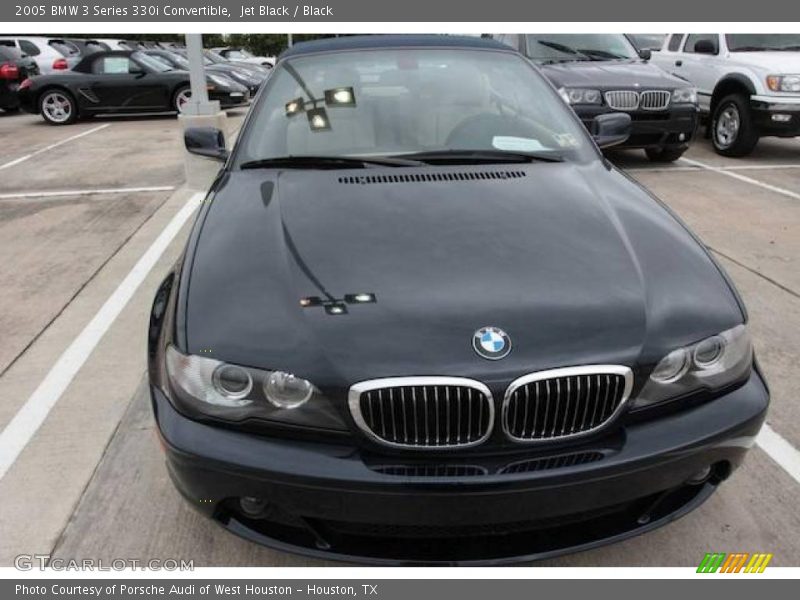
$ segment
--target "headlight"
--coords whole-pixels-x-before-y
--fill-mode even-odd
[[[800,92],[800,74],[792,74],[790,75],[771,75],[767,77],[767,87],[774,92]]]
[[[558,90],[565,102],[571,105],[578,104],[601,104],[601,94],[599,90],[593,89],[569,88],[562,88]]]
[[[230,364],[206,357],[183,354],[170,344],[166,351],[166,366],[169,382],[168,395],[178,409],[190,416],[209,416],[224,420],[237,422],[249,419],[255,419],[274,423],[320,429],[346,431],[347,427],[333,404],[310,382],[289,373],[278,371],[268,371]]]
[[[679,348],[669,353],[655,366],[642,390],[633,402],[632,407],[637,408],[648,406],[701,389],[718,389],[747,377],[752,367],[753,355],[752,344],[746,325],[743,324],[700,341],[690,346]]]
[[[698,101],[696,88],[692,87],[685,88],[679,88],[674,90],[672,94],[672,104],[697,104]]]

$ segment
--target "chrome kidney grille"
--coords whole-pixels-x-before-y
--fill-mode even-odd
[[[667,91],[654,90],[642,91],[640,97],[640,108],[643,110],[647,110],[651,111],[656,110],[663,110],[668,107],[671,99],[671,92]]]
[[[630,90],[616,90],[605,92],[604,97],[608,106],[615,110],[633,111],[638,109],[650,111],[661,110],[666,109],[669,105],[671,97],[671,92],[663,90],[646,90],[641,92]]]
[[[638,92],[626,90],[618,90],[616,91],[609,91],[604,94],[606,102],[610,108],[617,110],[636,110],[639,106],[640,97]]]
[[[611,365],[575,367],[534,373],[517,379],[507,388],[502,409],[502,427],[508,438],[520,442],[544,442],[581,436],[598,430],[610,423],[621,410],[630,395],[633,380],[631,370],[627,367]]]
[[[353,385],[350,389],[348,401],[351,413],[357,425],[368,437],[384,445],[412,449],[443,449],[469,447],[482,443],[491,435],[494,422],[494,404],[491,393],[485,385],[471,379],[443,377],[402,377],[368,381]]]

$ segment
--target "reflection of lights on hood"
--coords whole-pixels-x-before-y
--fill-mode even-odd
[[[327,313],[333,315],[347,314],[347,307],[343,304],[330,304],[325,307]]]
[[[321,298],[315,296],[310,297],[300,298],[300,306],[303,307],[319,306],[322,302]]]
[[[374,294],[370,293],[360,293],[356,294],[349,294],[345,295],[345,301],[348,303],[372,303],[376,302],[376,298]]]

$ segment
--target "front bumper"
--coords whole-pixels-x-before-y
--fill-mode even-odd
[[[690,105],[676,105],[662,111],[624,111],[631,116],[632,124],[631,135],[627,141],[615,147],[622,148],[658,148],[670,146],[687,146],[692,139],[697,128],[699,116],[697,107]],[[606,106],[574,106],[573,108],[590,133],[595,133],[595,119],[598,115],[616,112]]]
[[[245,105],[250,101],[250,95],[249,91],[230,91],[214,90],[209,92],[209,99],[219,101],[221,108],[230,108]]]
[[[288,441],[251,435],[198,423],[179,414],[159,390],[151,386],[152,402],[171,477],[179,491],[195,507],[234,533],[256,542],[292,552],[377,563],[493,564],[539,559],[617,541],[668,523],[701,504],[744,458],[764,420],[770,394],[757,370],[744,385],[714,400],[660,418],[627,425],[625,429],[559,452],[527,449],[510,454],[483,455],[454,453],[451,459],[375,455],[355,446]],[[256,519],[242,511],[238,500],[243,497],[262,498],[267,504]],[[711,476],[687,483],[710,466]]]
[[[766,136],[789,137],[800,136],[800,97],[785,97],[751,96],[751,103],[752,113],[760,135]]]

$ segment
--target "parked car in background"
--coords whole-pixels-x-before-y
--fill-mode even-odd
[[[65,41],[78,48],[80,55],[84,56],[98,52],[112,49],[108,44],[96,39],[72,38],[65,38]]]
[[[84,57],[71,71],[51,74],[25,80],[19,89],[20,105],[28,112],[40,114],[49,124],[60,125],[72,123],[81,117],[112,113],[133,113],[179,111],[191,97],[189,72],[173,69],[141,51],[103,51]],[[249,101],[249,92],[246,88],[229,79],[209,74],[209,97],[218,100],[223,107],[242,105]]]
[[[130,42],[126,40],[117,38],[97,38],[97,41],[107,45],[109,50],[131,50],[135,49]]]
[[[659,51],[663,44],[666,34],[625,34],[626,36],[637,50],[642,50]]]
[[[659,53],[654,54],[654,62],[667,71],[691,81],[698,89],[700,110],[709,127],[708,131],[716,151],[724,156],[744,156],[752,152],[761,136],[794,137],[800,135],[800,34],[721,34],[708,34],[671,34]]]
[[[765,419],[770,394],[754,358],[744,304],[708,249],[660,202],[603,158],[597,147],[623,141],[632,119],[621,112],[598,115],[595,142],[540,71],[511,48],[484,38],[450,36],[362,36],[299,43],[284,53],[228,153],[222,131],[205,127],[185,131],[187,151],[218,161],[221,171],[203,203],[181,259],[157,290],[147,327],[149,394],[171,480],[190,505],[238,536],[283,550],[377,563],[494,563],[537,559],[612,543],[665,525],[701,505],[743,461]]]
[[[499,34],[495,38],[513,47],[538,64],[543,72],[558,89],[565,101],[570,104],[590,132],[596,131],[596,120],[598,116],[615,112],[624,112],[630,115],[632,122],[631,137],[619,147],[643,149],[650,160],[658,162],[675,161],[685,152],[695,132],[698,120],[697,97],[693,85],[685,80],[670,74],[648,61],[651,55],[649,50],[637,51],[624,34]]]
[[[51,38],[39,36],[0,36],[0,44],[15,46],[24,54],[33,58],[36,62],[42,74],[58,71],[69,70],[81,60],[80,48],[61,38]]]
[[[269,75],[271,68],[254,63],[232,60],[225,58],[213,50],[205,49],[203,52],[206,59],[213,63],[218,64],[232,65],[260,76],[265,77]],[[185,50],[180,52],[183,56],[187,56]]]
[[[227,60],[257,64],[271,69],[275,63],[275,57],[258,56],[254,55],[244,48],[234,47],[219,47],[212,50]]]
[[[20,103],[18,95],[18,90],[21,82],[28,78],[39,74],[38,66],[34,59],[23,54],[17,47],[0,44],[0,109],[7,112],[16,111],[19,107]]]
[[[207,75],[214,75],[228,78],[247,88],[252,96],[256,93],[264,78],[255,76],[250,73],[231,64],[219,64],[213,63],[204,58],[204,67]],[[157,50],[146,50],[145,53],[162,61],[173,69],[189,71],[190,67],[189,61],[183,56],[173,51],[159,49]]]

